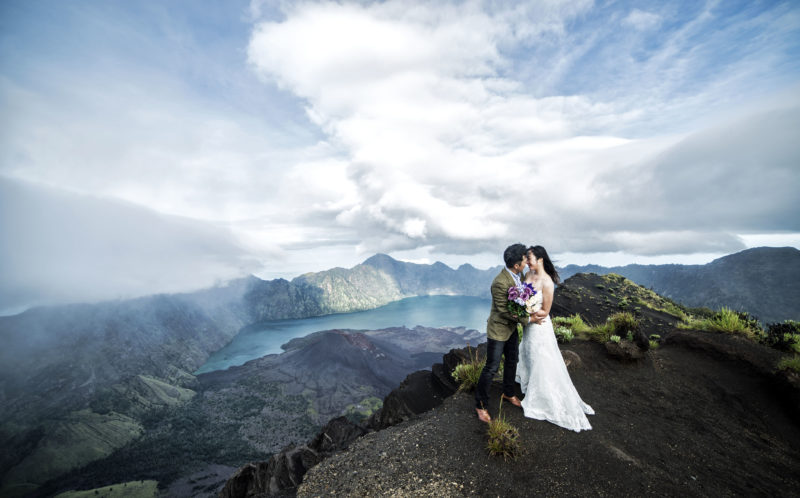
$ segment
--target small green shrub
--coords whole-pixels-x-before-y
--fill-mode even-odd
[[[589,331],[592,328],[587,324],[586,324],[578,313],[576,313],[568,317],[557,317],[553,318],[554,325],[562,325],[568,328],[576,335],[582,335]]]
[[[488,428],[488,436],[487,449],[490,455],[495,456],[502,456],[505,460],[514,459],[520,454],[520,446],[518,441],[519,435],[517,428],[507,422],[502,413],[502,399],[501,399],[498,417],[492,419]]]
[[[469,360],[466,361],[456,366],[451,375],[459,384],[459,391],[471,391],[477,384],[486,361],[484,360],[478,360],[477,351],[473,357],[471,348],[468,347]]]
[[[605,289],[605,286],[601,284],[596,284],[595,287],[600,290]]]
[[[607,322],[607,323],[590,328],[584,335],[590,339],[599,342],[603,343],[608,341],[613,333],[611,325]]]
[[[618,304],[618,307],[623,310],[627,308],[629,305],[628,299],[624,297],[623,297]]]
[[[634,333],[639,330],[640,326],[639,320],[630,312],[619,312],[609,317],[607,321],[611,328],[612,333],[620,336],[624,334],[626,336],[630,333],[632,339]]]
[[[800,356],[796,355],[790,357],[786,357],[780,360],[778,364],[778,370],[789,370],[800,373]]]
[[[657,349],[659,346],[660,345],[658,341],[656,340],[651,340],[653,339],[649,340],[650,348],[651,349]]]
[[[659,334],[651,334],[649,337],[650,340],[659,341],[660,341],[661,337]]]
[[[761,342],[769,346],[782,351],[789,352],[800,353],[800,322],[789,320],[779,323],[775,323],[769,324],[762,338]]]
[[[573,332],[568,328],[564,326],[558,326],[555,330],[555,335],[558,341],[562,343],[567,343],[571,341],[574,337]]]
[[[612,335],[608,338],[611,342],[620,343],[621,337],[617,335]]]
[[[626,340],[630,342],[634,341],[633,340],[633,333],[629,331],[626,335]]]

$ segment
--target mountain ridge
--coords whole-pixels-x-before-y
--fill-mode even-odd
[[[559,269],[564,279],[578,273],[619,274],[664,296],[691,307],[706,307],[717,310],[723,306],[740,311],[746,311],[760,319],[764,324],[788,320],[800,321],[800,250],[792,247],[759,247],[724,256],[703,265],[682,265],[676,264],[654,265],[630,265],[610,267],[595,265],[569,265]]]

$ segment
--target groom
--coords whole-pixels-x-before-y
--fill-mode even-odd
[[[491,418],[487,410],[489,389],[493,378],[499,369],[501,358],[504,354],[503,393],[502,398],[517,406],[521,406],[520,400],[515,396],[515,381],[518,356],[518,344],[517,323],[526,324],[532,319],[526,317],[522,318],[512,315],[508,310],[508,291],[510,287],[521,284],[522,271],[525,266],[526,246],[519,244],[513,244],[504,251],[505,268],[494,279],[491,286],[492,303],[487,325],[487,347],[486,362],[479,379],[475,392],[476,410],[479,420],[489,423]]]

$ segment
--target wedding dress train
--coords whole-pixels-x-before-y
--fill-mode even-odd
[[[549,315],[541,324],[530,324],[525,328],[523,338],[519,348],[519,359],[516,379],[525,395],[522,401],[522,407],[526,417],[547,421],[574,431],[588,430],[592,428],[585,414],[593,415],[594,411],[590,406],[582,401],[572,382],[558,346]]]

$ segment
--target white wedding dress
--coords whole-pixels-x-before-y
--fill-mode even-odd
[[[522,341],[520,345],[516,379],[525,395],[521,403],[525,417],[548,421],[564,428],[578,432],[592,428],[585,414],[593,415],[594,411],[590,406],[582,401],[572,382],[558,346],[549,315],[541,324],[532,323],[525,327]]]

